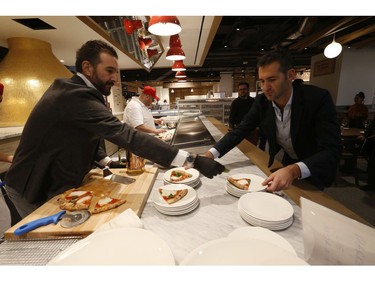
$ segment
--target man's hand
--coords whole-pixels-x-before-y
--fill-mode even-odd
[[[301,172],[298,165],[294,164],[292,164],[278,170],[271,174],[262,184],[263,186],[268,185],[267,190],[268,191],[275,192],[273,191],[278,191],[289,188],[289,187],[293,182],[295,180],[301,177]]]
[[[214,158],[213,154],[209,151],[208,151],[204,153],[203,156],[209,158],[214,159]]]
[[[224,166],[218,162],[210,158],[202,156],[197,155],[195,160],[194,163],[194,168],[196,169],[206,177],[208,178],[212,178],[217,175],[222,173],[225,169],[225,166]]]
[[[162,129],[157,129],[156,128],[155,133],[157,136],[158,134],[166,132],[168,130]]]

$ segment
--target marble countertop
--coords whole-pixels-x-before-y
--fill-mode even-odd
[[[141,218],[145,229],[151,230],[165,240],[171,249],[178,265],[185,257],[185,256],[197,247],[212,240],[226,237],[237,228],[249,226],[241,217],[238,211],[238,198],[227,193],[225,189],[226,179],[229,175],[240,173],[250,173],[265,177],[267,176],[243,154],[237,147],[218,160],[231,171],[222,174],[212,179],[201,176],[201,183],[195,188],[200,202],[200,206],[189,214],[177,216],[171,216],[165,215],[159,212],[154,208],[152,199],[155,192],[158,192],[158,188],[163,186],[163,176],[166,170],[159,169],[159,172]],[[300,258],[304,259],[303,237],[300,207],[284,194],[284,198],[290,202],[294,209],[294,223],[288,228],[277,232],[289,242],[294,248]],[[212,135],[216,140],[223,135],[208,121],[202,118],[206,126]]]

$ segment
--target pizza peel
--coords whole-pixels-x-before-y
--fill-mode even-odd
[[[103,178],[108,178],[109,180],[123,184],[130,184],[136,181],[136,179],[119,175],[113,174],[110,170],[108,166],[104,166],[99,163],[100,162],[95,161],[95,165],[102,169],[103,173]]]
[[[84,210],[75,211],[67,213],[64,209],[56,214],[35,220],[27,223],[17,228],[13,233],[18,236],[24,234],[37,228],[41,226],[44,226],[52,223],[57,224],[61,219],[60,225],[65,228],[71,228],[75,226],[79,225],[83,223],[89,219],[91,214],[88,210]]]

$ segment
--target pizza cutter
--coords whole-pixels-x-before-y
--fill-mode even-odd
[[[41,226],[47,225],[52,223],[57,224],[61,219],[60,225],[65,228],[71,228],[79,225],[83,223],[89,219],[91,215],[89,211],[85,210],[74,211],[68,213],[64,210],[59,212],[54,215],[38,219],[25,224],[17,228],[14,232],[15,235],[20,235],[24,234]]]

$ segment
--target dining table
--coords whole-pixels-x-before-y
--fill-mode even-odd
[[[199,206],[187,214],[175,215],[167,215],[158,211],[154,204],[154,199],[160,188],[166,185],[164,176],[170,168],[161,167],[154,164],[158,171],[149,196],[142,212],[138,214],[144,229],[153,232],[166,242],[172,252],[176,265],[181,264],[189,253],[198,247],[213,240],[225,238],[237,229],[252,226],[242,218],[239,211],[239,198],[228,193],[225,188],[228,177],[234,174],[242,173],[251,174],[265,178],[272,172],[267,166],[269,155],[245,139],[239,145],[217,160],[226,167],[226,171],[211,179],[201,175],[199,184],[194,187],[199,201]],[[303,226],[300,199],[304,197],[341,214],[364,224],[369,225],[365,220],[343,205],[304,180],[299,180],[278,195],[287,201],[293,207],[293,221],[289,227],[275,231],[279,235],[291,244],[299,258],[305,259]],[[23,255],[15,260],[11,256],[17,254],[13,247],[7,248],[18,242],[6,241],[0,245],[0,264],[25,265],[45,265],[62,251],[77,243],[80,239],[75,236],[70,239],[66,238],[59,241],[38,241],[42,247],[27,247],[28,243],[35,243],[35,241],[24,241]],[[228,127],[216,119],[211,117],[200,116],[200,118],[216,142],[228,131]],[[282,167],[281,163],[276,160],[271,169]],[[58,243],[58,251],[51,243]]]

